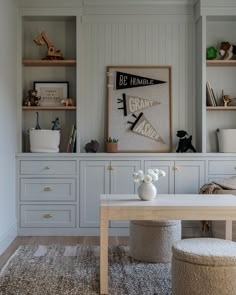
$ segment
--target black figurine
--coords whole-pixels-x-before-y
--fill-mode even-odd
[[[60,124],[59,119],[57,116],[56,119],[53,121],[51,122],[53,123],[52,130],[60,130]]]
[[[91,140],[91,142],[87,143],[85,146],[85,150],[88,154],[88,152],[96,153],[98,149],[99,145],[99,143],[95,140]]]
[[[190,136],[189,137],[187,132],[183,130],[179,130],[176,135],[180,138],[179,141],[178,147],[176,151],[177,153],[179,152],[183,153],[184,152],[188,152],[186,151],[191,150],[192,152],[196,152],[196,150],[193,146],[191,142],[192,140],[192,135]]]
[[[36,112],[36,117],[37,115],[36,120],[36,125],[35,129],[41,129],[39,123],[39,114],[40,113]]]

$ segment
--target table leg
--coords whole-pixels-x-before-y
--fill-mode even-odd
[[[225,239],[228,240],[232,240],[232,221],[230,220],[226,220],[225,229]]]
[[[108,222],[109,222],[106,216],[105,212],[105,208],[101,208],[100,213],[100,294],[108,294]]]

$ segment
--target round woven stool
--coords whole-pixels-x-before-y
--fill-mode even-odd
[[[193,239],[188,239],[177,242],[172,248],[173,255],[172,256],[172,295],[236,295],[236,243],[231,241],[209,238],[195,238]]]
[[[130,221],[129,251],[129,255],[135,259],[142,261],[149,262],[158,263],[167,263],[171,261],[172,254],[171,249],[172,245],[177,241],[181,240],[181,221],[169,220],[165,221]]]

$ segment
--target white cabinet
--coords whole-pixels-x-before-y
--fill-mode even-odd
[[[110,176],[111,182],[111,193],[114,194],[132,194],[136,193],[138,185],[138,184],[133,181],[133,173],[138,170],[140,169],[140,161],[111,161],[111,168],[112,168]],[[110,226],[113,227],[128,227],[129,223],[128,221],[111,221]]]
[[[126,193],[130,193],[132,194],[136,192],[136,186],[134,182],[132,176],[134,171],[140,169],[141,165],[141,161],[130,161],[126,160],[122,161],[91,161],[80,161],[80,227],[99,227],[99,212],[100,194],[109,193],[119,194]],[[128,223],[116,221],[111,223],[111,227],[126,227]]]
[[[152,169],[156,168],[165,171],[166,175],[165,177],[160,177],[160,178],[155,184],[157,188],[157,194],[163,194],[167,193],[169,194],[174,193],[174,161],[165,161],[162,160],[158,161],[145,161],[144,168],[146,173],[148,169]]]
[[[110,173],[109,167],[110,165],[110,161],[81,161],[80,164],[80,223],[80,227],[99,227],[99,212],[100,194],[109,193],[110,189],[109,177]]]
[[[52,157],[53,158],[44,157],[40,159],[32,156],[30,159],[26,158],[20,159],[17,166],[18,176],[17,180],[18,186],[18,194],[19,196],[17,201],[18,207],[17,211],[19,220],[19,235],[55,234],[63,232],[63,228],[66,228],[64,235],[70,230],[72,233],[76,226],[76,220],[77,202],[78,198],[77,193],[77,161],[74,159],[64,159]]]
[[[185,160],[183,161],[175,161],[175,191],[174,189],[175,194],[184,194],[191,193],[196,194],[198,193],[200,188],[204,183],[205,179],[205,175],[204,170],[205,168],[204,161],[194,161],[190,160],[190,161]]]
[[[197,160],[196,161],[190,160],[182,160],[164,161],[145,161],[145,171],[150,168],[156,168],[164,170],[166,173],[166,177],[161,177],[156,183],[157,189],[157,193],[178,194],[198,193],[200,187],[204,184],[205,180],[205,161]],[[182,223],[183,229],[183,236],[190,236],[199,235],[200,229],[200,223],[195,221],[185,221]]]
[[[166,177],[161,177],[156,183],[157,189],[157,193],[168,193],[168,194],[172,193],[177,194],[186,193],[198,193],[200,187],[204,184],[205,178],[204,168],[205,166],[204,161],[182,160],[184,161],[159,161],[145,161],[145,172],[150,168],[156,168],[164,170],[166,173]]]

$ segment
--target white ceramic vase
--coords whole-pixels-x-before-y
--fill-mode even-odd
[[[157,191],[156,186],[154,184],[150,183],[150,184],[143,182],[143,184],[142,182],[138,188],[138,196],[143,200],[148,201],[152,200],[156,197]]]

